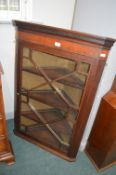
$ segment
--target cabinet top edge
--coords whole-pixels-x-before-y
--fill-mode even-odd
[[[18,28],[18,30],[24,30],[33,32],[37,32],[46,33],[48,34],[60,36],[69,38],[70,39],[80,40],[92,43],[99,45],[101,45],[107,48],[108,49],[110,49],[116,40],[116,39],[105,37],[103,37],[95,35],[82,32],[75,31],[67,29],[60,28],[44,25],[39,24],[35,23],[22,21],[14,20],[12,22],[14,26]]]

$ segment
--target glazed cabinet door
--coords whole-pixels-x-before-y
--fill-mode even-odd
[[[62,58],[56,54],[52,54],[41,51],[41,49],[33,49],[30,47],[21,44],[19,51],[19,57],[20,62],[17,68],[19,71],[17,85],[17,109],[16,109],[18,117],[15,119],[17,124],[16,128],[22,133],[29,138],[35,141],[53,149],[67,156],[71,153],[71,146],[73,143],[73,136],[76,131],[74,131],[74,126],[76,123],[78,118],[78,114],[82,105],[82,99],[87,98],[84,97],[85,89],[89,75],[91,67],[90,59],[88,62],[83,59],[79,59],[77,54],[75,61],[72,59],[70,54],[70,58],[67,58],[64,53]]]

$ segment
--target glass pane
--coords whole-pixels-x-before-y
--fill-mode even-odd
[[[0,10],[8,10],[8,5],[7,0],[0,0]]]
[[[20,9],[20,0],[10,0],[9,3],[9,10],[14,11],[19,11]]]
[[[31,50],[27,48],[23,48],[22,77],[21,102],[21,115],[20,119],[21,127],[21,131],[36,140],[40,142],[60,150],[67,154],[70,146],[71,138],[73,130],[73,126],[77,117],[78,117],[78,113],[80,105],[86,83],[87,78],[90,68],[90,64],[83,62],[77,62],[73,61],[60,57],[40,52],[35,50]]]

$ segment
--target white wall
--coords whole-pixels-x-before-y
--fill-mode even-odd
[[[77,30],[83,32],[99,35],[104,36],[116,38],[116,18],[115,20],[116,14],[116,1],[114,0],[77,0],[77,4],[75,14],[73,26],[73,30]],[[100,102],[100,101],[103,96],[110,88],[112,84],[114,78],[116,74],[116,44],[115,44],[110,53],[102,76],[101,79],[97,92],[96,97],[94,101],[93,107],[90,114],[87,126],[85,130],[85,131],[80,149],[83,150],[85,146],[92,127]]]
[[[5,110],[7,114],[8,117],[13,117],[14,103],[14,64],[15,46],[14,39],[15,34],[14,29],[10,24],[0,24],[0,56],[0,60],[2,63],[3,68],[4,72],[4,75],[2,75],[3,89],[4,98],[5,106]]]
[[[72,24],[73,13],[74,9],[75,0],[34,0],[33,3],[32,16],[32,20],[46,25],[53,25],[57,27],[66,28],[70,29]]]
[[[15,52],[15,42],[14,44],[15,36],[15,32],[14,27],[10,24],[4,24],[0,23],[0,59],[2,63],[4,70],[4,75],[2,76],[3,82],[3,89],[5,105],[5,109],[7,116],[7,118],[13,118],[14,104],[14,72]],[[39,22],[47,25],[51,25],[66,28],[71,28],[73,15],[74,4],[75,0],[68,0],[68,4],[66,0],[33,0],[35,1],[29,0],[32,4],[32,10],[31,8],[29,12],[29,3],[26,12],[28,15],[28,19],[31,19],[31,16],[33,21]]]
[[[73,26],[73,29],[76,30],[80,31],[85,32],[96,34],[104,36],[116,37],[116,18],[115,20],[116,14],[116,1],[114,0],[77,0],[77,4],[75,14]]]

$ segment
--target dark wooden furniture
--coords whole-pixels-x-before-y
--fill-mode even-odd
[[[81,141],[84,130],[92,105],[97,88],[107,57],[109,51],[114,42],[113,39],[99,37],[77,32],[31,23],[18,21],[14,21],[13,24],[17,29],[16,36],[17,42],[15,82],[16,82],[15,105],[15,127],[14,131],[16,135],[22,137],[31,142],[36,144],[45,149],[69,161],[74,161]]]
[[[7,130],[5,117],[4,106],[2,91],[2,83],[1,79],[2,69],[0,64],[0,162],[5,162],[9,165],[13,164],[15,160],[13,153],[11,144],[9,140],[8,139]]]
[[[104,169],[109,167],[114,164],[116,164],[116,77],[113,84],[113,85],[110,91],[102,98],[100,106],[97,114],[96,119],[87,144],[86,151],[87,154],[90,158],[98,170],[104,170]]]

